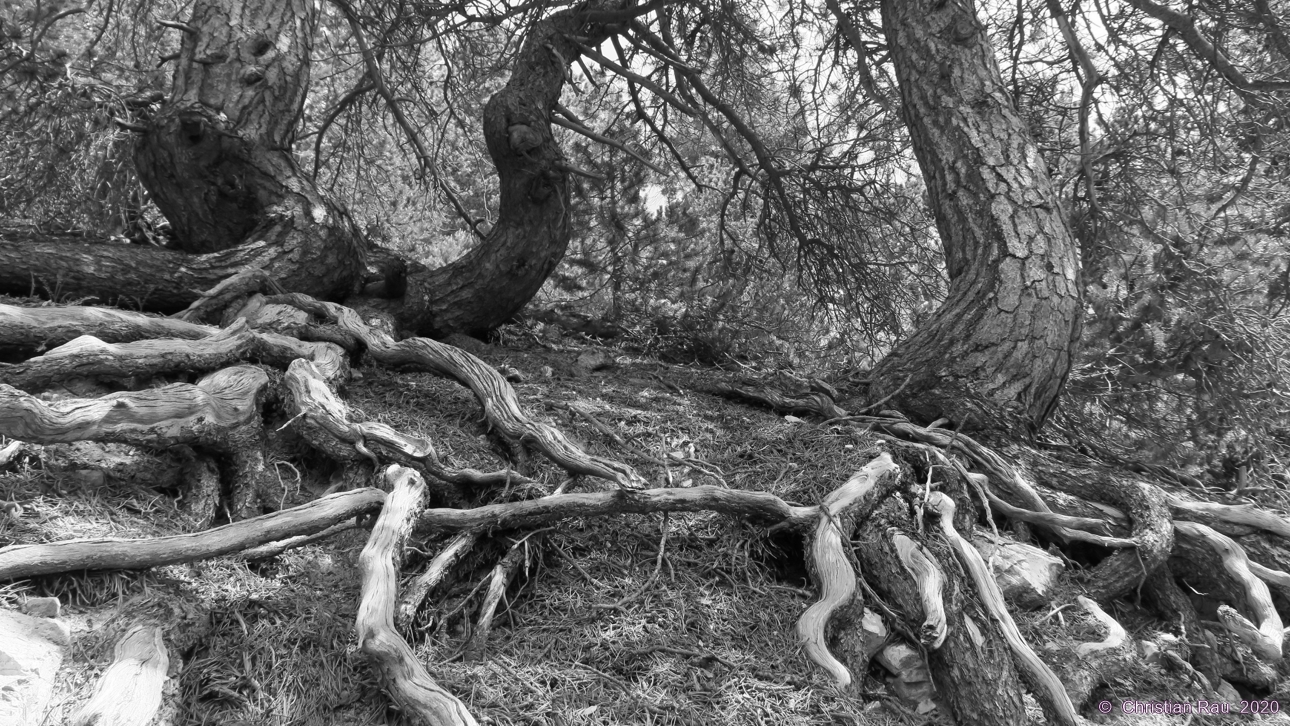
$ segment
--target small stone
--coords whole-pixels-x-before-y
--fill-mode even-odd
[[[60,614],[61,608],[61,604],[58,598],[54,597],[36,597],[27,599],[20,607],[22,613],[35,617],[57,618]]]

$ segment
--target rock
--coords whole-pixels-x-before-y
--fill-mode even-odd
[[[0,610],[0,724],[26,725],[43,723],[53,690],[54,680],[71,641],[70,632],[64,624],[56,620],[41,618]]]
[[[34,617],[55,618],[59,616],[61,609],[61,604],[57,597],[38,597],[34,598],[30,598],[21,604],[21,612]]]
[[[443,342],[453,346],[477,357],[481,357],[487,353],[490,347],[487,343],[471,336],[459,333],[453,333],[444,338]]]
[[[575,364],[580,371],[587,373],[611,367],[614,363],[613,359],[609,354],[602,350],[596,349],[586,350],[577,357]]]
[[[861,645],[865,660],[872,659],[888,641],[888,630],[880,615],[865,607],[862,614],[861,625]]]
[[[881,665],[894,675],[888,682],[893,692],[903,701],[921,714],[927,713],[938,707],[934,700],[936,693],[930,673],[920,652],[902,641],[885,646],[876,658]]]
[[[1006,599],[1021,607],[1033,609],[1045,606],[1051,601],[1058,577],[1065,567],[1061,560],[1035,547],[986,533],[977,537],[975,543],[983,558],[990,563],[996,580]]]

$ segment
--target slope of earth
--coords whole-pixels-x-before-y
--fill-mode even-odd
[[[411,641],[430,672],[484,724],[944,724],[940,713],[919,715],[886,690],[886,672],[875,662],[859,688],[862,699],[841,693],[800,651],[793,624],[814,598],[798,538],[767,536],[765,529],[711,513],[577,518],[546,530],[495,533],[457,565],[412,626]],[[229,557],[139,571],[40,577],[0,588],[0,607],[15,607],[31,596],[57,596],[75,633],[46,723],[61,723],[84,701],[127,624],[146,611],[168,624],[171,664],[162,719],[173,724],[408,724],[381,691],[355,647],[354,622],[358,599],[357,559],[368,531],[357,528],[268,559]],[[873,439],[857,428],[818,425],[743,405],[706,392],[730,375],[719,370],[670,365],[582,340],[540,336],[512,326],[497,345],[477,344],[471,352],[518,379],[516,393],[530,413],[555,425],[590,452],[627,461],[655,487],[709,484],[771,492],[791,503],[815,504],[869,460]],[[24,446],[0,472],[0,499],[23,502],[21,518],[0,518],[0,546],[81,537],[147,537],[191,531],[170,490],[136,480],[141,454],[122,445],[86,444]],[[474,397],[459,384],[433,375],[368,366],[342,391],[358,416],[431,440],[446,463],[488,471],[510,467],[534,480],[543,493],[587,483],[487,432]],[[322,466],[281,440],[271,462],[284,485],[283,507],[316,497],[330,486]],[[505,594],[483,651],[464,652],[495,563],[521,540],[519,574]],[[1098,630],[1082,614],[1017,613],[1022,631],[1040,648],[1058,629],[1075,640],[1098,641]],[[1143,664],[1112,686],[1115,699],[1169,700],[1177,687],[1174,678]],[[447,540],[416,542],[404,572],[410,580]],[[1177,718],[1112,715],[1104,723],[1173,723]],[[1134,638],[1153,638],[1145,618]],[[1139,622],[1124,611],[1120,622]]]

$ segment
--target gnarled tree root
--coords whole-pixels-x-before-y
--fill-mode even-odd
[[[1035,653],[1025,641],[1006,608],[1003,596],[988,567],[977,550],[959,535],[952,523],[956,504],[943,492],[932,492],[928,498],[928,510],[938,514],[942,531],[972,579],[990,616],[997,622],[1021,667],[1023,676],[1051,722],[1066,726],[1078,726],[1079,717],[1060,679]]]
[[[477,724],[462,702],[437,684],[394,628],[393,613],[404,547],[424,498],[426,487],[419,474],[405,467],[390,466],[384,475],[392,486],[370,538],[359,557],[362,591],[356,626],[360,651],[367,655],[385,690],[401,709],[432,726],[473,726]]]
[[[297,359],[311,360],[325,379],[334,380],[347,370],[347,362],[340,348],[331,344],[306,342],[274,333],[251,331],[244,320],[238,320],[225,329],[210,329],[210,334],[202,338],[173,338],[140,340],[123,343],[108,343],[92,336],[80,336],[40,356],[15,364],[0,364],[0,374],[10,385],[29,391],[41,390],[68,378],[149,376],[174,371],[204,372],[250,360],[284,368]],[[77,308],[88,312],[92,308]]]
[[[95,399],[67,399],[49,403],[0,383],[0,434],[28,442],[45,444],[92,440],[161,448],[181,444],[211,449],[225,459],[232,484],[234,515],[241,518],[255,514],[265,473],[264,436],[259,410],[269,378],[261,369],[251,366],[235,366],[206,375],[196,385],[174,384],[145,391],[114,393]]]
[[[99,679],[93,695],[70,719],[71,726],[148,726],[162,705],[162,688],[167,676],[169,657],[163,641],[161,628],[155,625],[135,625],[116,643],[113,662]]]
[[[41,349],[57,346],[84,335],[89,335],[109,343],[118,343],[157,338],[199,339],[212,334],[216,329],[211,327],[169,318],[151,316],[113,308],[85,307],[22,307],[0,304],[0,348]]]
[[[935,651],[945,642],[947,627],[943,596],[945,578],[941,569],[926,550],[908,536],[893,527],[888,532],[898,558],[917,586],[923,607],[924,623],[919,632],[919,641],[928,650]]]
[[[1243,599],[1258,622],[1257,627],[1229,605],[1220,606],[1217,616],[1226,629],[1247,646],[1260,658],[1269,663],[1275,663],[1281,660],[1283,653],[1284,628],[1280,616],[1273,605],[1267,584],[1253,573],[1246,552],[1235,541],[1202,524],[1191,522],[1175,522],[1174,527],[1183,538],[1206,545],[1218,554],[1227,573],[1243,590]]]
[[[473,548],[482,535],[482,530],[468,530],[457,534],[449,542],[431,561],[424,571],[415,577],[400,597],[395,614],[395,622],[400,632],[408,632],[412,625],[426,598],[433,589],[443,582],[452,566]]]
[[[1079,643],[1074,647],[1074,658],[1059,653],[1055,667],[1073,704],[1079,706],[1085,704],[1099,685],[1109,682],[1125,670],[1137,656],[1125,629],[1093,600],[1079,595],[1075,601],[1107,630],[1106,637],[1102,641]]]
[[[392,366],[409,365],[446,375],[468,386],[480,401],[487,421],[509,439],[531,445],[566,470],[614,481],[622,488],[639,488],[645,480],[631,467],[620,462],[587,454],[552,427],[534,420],[523,411],[512,387],[501,374],[478,358],[452,346],[427,338],[414,337],[397,342],[387,334],[366,324],[356,311],[338,304],[319,301],[304,295],[294,293],[268,298],[273,302],[291,305],[334,322],[342,329],[357,335],[367,344],[369,355],[379,363]]]
[[[352,423],[348,406],[334,394],[326,379],[311,361],[295,360],[288,368],[284,381],[289,393],[293,426],[308,443],[334,460],[345,462],[366,459],[378,462],[377,452],[395,462],[419,467],[437,479],[452,483],[479,486],[515,484],[535,485],[533,481],[512,471],[487,472],[449,467],[442,463],[430,441],[404,434],[387,425],[376,422]]]
[[[120,569],[141,569],[204,559],[237,552],[270,542],[324,530],[340,522],[379,508],[385,499],[384,493],[377,489],[367,488],[327,496],[292,508],[195,533],[148,539],[95,539],[73,540],[0,548],[0,582],[41,575],[82,570]]]
[[[838,685],[845,688],[852,684],[853,676],[845,666],[828,651],[825,633],[830,619],[838,609],[849,604],[856,592],[856,571],[848,555],[850,538],[857,519],[863,519],[876,504],[898,486],[900,469],[885,452],[855,473],[848,481],[825,497],[819,508],[817,524],[809,545],[810,555],[808,563],[821,592],[821,597],[802,614],[797,623],[797,633],[808,658],[827,671]]]

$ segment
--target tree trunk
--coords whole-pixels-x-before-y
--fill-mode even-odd
[[[31,291],[98,297],[107,302],[122,299],[165,313],[184,308],[206,289],[246,267],[261,267],[287,289],[338,300],[356,290],[365,272],[365,244],[347,211],[320,193],[296,165],[290,147],[308,85],[312,37],[317,19],[317,4],[301,0],[274,0],[262,3],[243,0],[199,0],[185,29],[169,103],[149,122],[136,150],[136,166],[141,179],[177,234],[171,251],[112,245],[69,244],[30,234],[0,233],[0,291],[26,295]]]
[[[603,0],[559,12],[535,25],[525,41],[506,86],[491,97],[484,110],[484,138],[500,179],[500,218],[484,241],[458,260],[435,270],[411,264],[399,322],[404,328],[422,335],[439,335],[451,332],[478,333],[503,324],[530,300],[563,257],[571,235],[569,168],[551,130],[550,117],[566,80],[568,65],[581,53],[571,36],[594,48],[611,35],[611,26],[587,21],[589,13],[621,9],[634,4],[634,0]]]
[[[881,397],[905,385],[894,400],[895,407],[929,420],[945,416],[972,427],[1024,424],[1039,428],[1054,406],[1069,371],[1080,328],[1081,295],[1078,248],[1069,231],[1043,159],[1004,86],[983,25],[977,20],[972,2],[947,3],[935,0],[882,0],[883,24],[901,91],[903,110],[943,244],[950,282],[947,299],[930,321],[874,367],[870,396]]]

